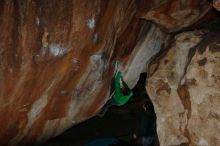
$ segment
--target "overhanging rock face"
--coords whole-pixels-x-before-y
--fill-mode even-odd
[[[158,0],[160,1],[154,0],[156,1],[152,1],[152,7],[149,9],[141,9],[138,13],[138,17],[148,20],[150,20],[156,23],[162,27],[165,31],[171,32],[180,30],[187,26],[191,25],[204,17],[211,8],[210,2],[209,4],[207,0],[184,0],[180,1],[174,0]],[[148,5],[148,3],[145,4]]]
[[[128,85],[132,88],[136,83],[140,73],[145,71],[149,68],[157,72],[150,77],[147,87],[154,102],[159,119],[158,129],[161,145],[185,143],[194,144],[197,139],[191,134],[199,131],[192,126],[196,123],[192,115],[201,116],[196,111],[209,110],[201,105],[195,107],[193,102],[202,104],[204,99],[204,106],[211,106],[210,111],[217,107],[211,103],[218,103],[218,76],[217,63],[213,63],[212,56],[215,62],[219,61],[217,51],[211,54],[208,48],[202,55],[196,53],[192,58],[191,62],[187,62],[187,55],[191,48],[199,43],[207,32],[201,31],[189,32],[177,35],[175,43],[171,41],[173,36],[170,32],[180,31],[198,22],[206,20],[212,4],[204,0],[185,0],[181,1],[171,0],[92,0],[0,0],[0,121],[1,125],[0,132],[0,145],[22,145],[44,141],[61,133],[66,129],[95,115],[108,99],[110,83],[116,69],[120,68]],[[177,116],[181,111],[183,119],[176,121],[177,125],[181,122],[184,132],[178,131],[177,127],[169,129],[166,133],[172,140],[165,140],[161,131],[165,130],[167,125],[175,125],[171,121],[163,123],[161,108],[157,105],[171,101],[181,105],[174,115]],[[164,56],[170,54],[169,58],[173,64],[166,63],[171,69],[163,74],[164,70],[160,70],[164,65],[155,66],[147,64],[152,61],[152,56],[161,52],[166,52],[167,47],[171,50]],[[187,81],[193,78],[205,83],[208,77],[211,78],[214,73],[216,80],[212,79],[210,85],[188,85]],[[210,140],[215,145],[220,136],[213,131],[214,138],[205,138],[209,133],[199,138],[201,143],[206,142],[211,145]],[[213,98],[206,98],[206,91],[200,100],[195,95],[201,89],[207,88],[213,91]],[[157,88],[161,86],[154,83],[149,84],[156,75],[160,76],[162,84],[162,90],[155,94],[151,87]],[[161,103],[156,101],[164,94],[164,87],[169,93],[175,94],[170,99]],[[208,68],[203,65],[203,70],[194,62],[198,61],[198,55],[207,58],[200,63],[207,62]],[[218,112],[204,111],[206,117],[211,115],[213,124],[219,116]],[[170,77],[170,70],[176,71],[172,74],[175,78],[168,83],[165,79]],[[203,74],[203,78],[199,76],[192,77],[193,73]],[[218,130],[218,124],[213,125],[213,129]],[[190,94],[189,99],[180,95]],[[171,88],[169,84],[176,87],[178,91]],[[207,120],[204,126],[211,124]],[[169,116],[165,114],[165,122]],[[186,126],[193,128],[187,130]],[[188,70],[184,71],[186,65]],[[197,119],[200,124],[201,119]],[[170,57],[176,55],[176,58]],[[187,104],[191,103],[192,107]]]
[[[136,43],[139,33],[144,23],[134,17],[136,10],[135,2],[131,0],[119,1],[88,1],[75,0],[71,1],[49,0],[26,0],[22,1],[4,0],[0,2],[0,28],[1,32],[0,37],[1,66],[0,67],[0,121],[1,125],[0,132],[0,145],[28,144],[37,141],[43,141],[60,133],[71,126],[92,116],[96,113],[104,103],[109,87],[110,81],[112,77],[114,65],[114,59],[118,53],[123,54],[128,53],[124,57],[128,57],[133,47]],[[125,45],[124,49],[115,50],[121,44]],[[127,34],[125,38],[121,36]]]

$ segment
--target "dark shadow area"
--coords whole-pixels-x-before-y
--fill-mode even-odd
[[[66,131],[61,135],[54,138],[50,140],[42,146],[82,146],[89,142],[98,138],[114,138],[129,142],[136,142],[141,140],[137,139],[133,139],[135,134],[138,138],[146,129],[143,129],[143,114],[144,110],[143,105],[147,100],[151,102],[146,92],[145,87],[146,78],[147,74],[146,73],[142,73],[138,82],[134,89],[132,89],[133,93],[133,97],[130,100],[126,105],[120,107],[114,106],[110,107],[103,118],[96,116],[82,123],[81,123]],[[157,135],[154,135],[156,140],[155,146],[159,145]],[[154,104],[150,104],[151,110],[154,110],[153,105]],[[129,146],[129,144],[125,142],[121,142],[125,145]]]

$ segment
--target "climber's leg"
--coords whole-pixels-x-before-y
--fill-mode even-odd
[[[143,107],[144,111],[142,115],[143,117],[142,116],[141,128],[142,142],[143,146],[153,146],[155,142],[156,126],[156,116],[152,102],[148,99],[147,99],[144,104]]]
[[[107,111],[111,106],[115,105],[115,103],[113,99],[112,98],[108,101],[107,102],[104,106],[105,107],[102,107],[101,111],[97,114],[99,117],[103,117]]]

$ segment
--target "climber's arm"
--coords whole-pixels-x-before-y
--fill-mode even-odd
[[[131,91],[127,84],[124,82],[123,78],[121,78],[121,88],[124,95],[129,95],[130,91]]]

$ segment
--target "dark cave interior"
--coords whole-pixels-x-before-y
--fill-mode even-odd
[[[113,106],[109,108],[105,115],[101,118],[96,116],[81,123],[69,129],[62,134],[50,140],[45,144],[41,145],[44,146],[80,146],[84,145],[89,142],[98,138],[117,138],[117,139],[133,143],[132,141],[135,141],[135,136],[139,137],[141,129],[141,124],[142,116],[144,111],[142,106],[145,100],[150,100],[146,92],[145,85],[147,75],[146,73],[142,73],[137,84],[132,90],[134,94],[127,104],[121,107]],[[158,145],[158,141],[156,141],[156,145]]]

